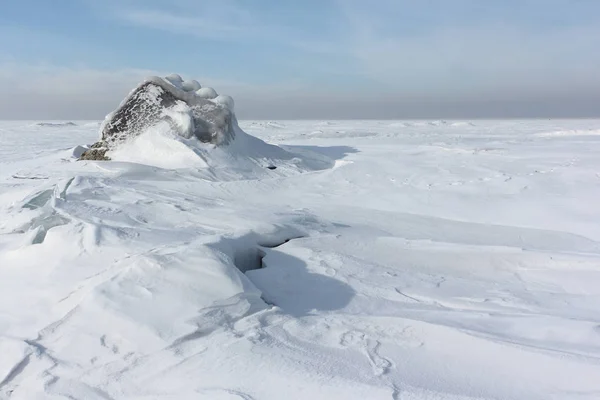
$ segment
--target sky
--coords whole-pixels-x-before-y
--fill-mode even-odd
[[[600,117],[600,0],[181,0],[0,0],[0,119],[99,119],[118,106],[123,97],[146,76],[176,73],[234,97],[239,119],[451,118]]]

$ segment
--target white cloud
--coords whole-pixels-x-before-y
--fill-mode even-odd
[[[244,27],[230,21],[218,21],[209,16],[201,17],[189,16],[157,10],[127,10],[118,13],[119,18],[134,25],[155,29],[169,31],[169,32],[222,40],[226,39],[239,38],[249,34],[249,27]]]
[[[107,0],[107,6],[110,14],[113,18],[134,26],[203,38],[218,40],[241,40],[266,33],[272,30],[261,21],[261,16],[242,6],[238,2],[231,0],[207,1],[186,1],[178,0],[167,2],[141,1],[118,2]]]

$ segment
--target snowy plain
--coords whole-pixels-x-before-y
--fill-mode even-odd
[[[528,121],[241,121],[243,131],[289,151],[293,158],[267,158],[243,148],[202,160],[159,132],[150,140],[135,144],[121,161],[76,162],[77,146],[95,142],[100,124],[94,121],[55,122],[41,121],[0,122],[0,399],[210,399],[221,400],[340,399],[472,399],[600,399],[600,120],[532,120]]]

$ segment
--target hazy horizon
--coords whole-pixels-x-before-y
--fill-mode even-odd
[[[116,108],[125,95],[146,76],[175,72],[234,97],[239,119],[479,119],[600,118],[600,3],[594,1],[536,0],[478,2],[474,0],[432,1],[427,2],[378,0],[366,3],[356,0],[308,1],[290,4],[271,0],[259,2],[229,0],[217,2],[182,0],[169,1],[149,0],[106,1],[78,0],[54,4],[39,0],[28,0],[5,4],[0,20],[0,120],[99,120]]]

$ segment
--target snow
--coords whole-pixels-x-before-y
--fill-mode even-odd
[[[194,152],[192,147],[186,145],[184,141],[179,139],[178,135],[171,133],[169,124],[164,123],[151,127],[144,133],[126,142],[114,150],[109,153],[112,160],[143,164],[155,166],[161,168],[173,169],[182,168],[202,168],[207,167],[206,163],[199,155]]]
[[[188,139],[192,137],[195,127],[194,118],[191,110],[184,102],[178,102],[173,106],[162,110],[162,116],[168,118],[178,135]]]
[[[0,122],[0,399],[16,399],[382,399],[598,399],[600,395],[600,212],[596,201],[600,196],[600,120],[524,121],[243,121],[229,146],[202,146],[159,125],[143,133],[111,162],[75,162],[77,155],[97,138],[98,122],[84,121],[47,127],[36,121]]]

